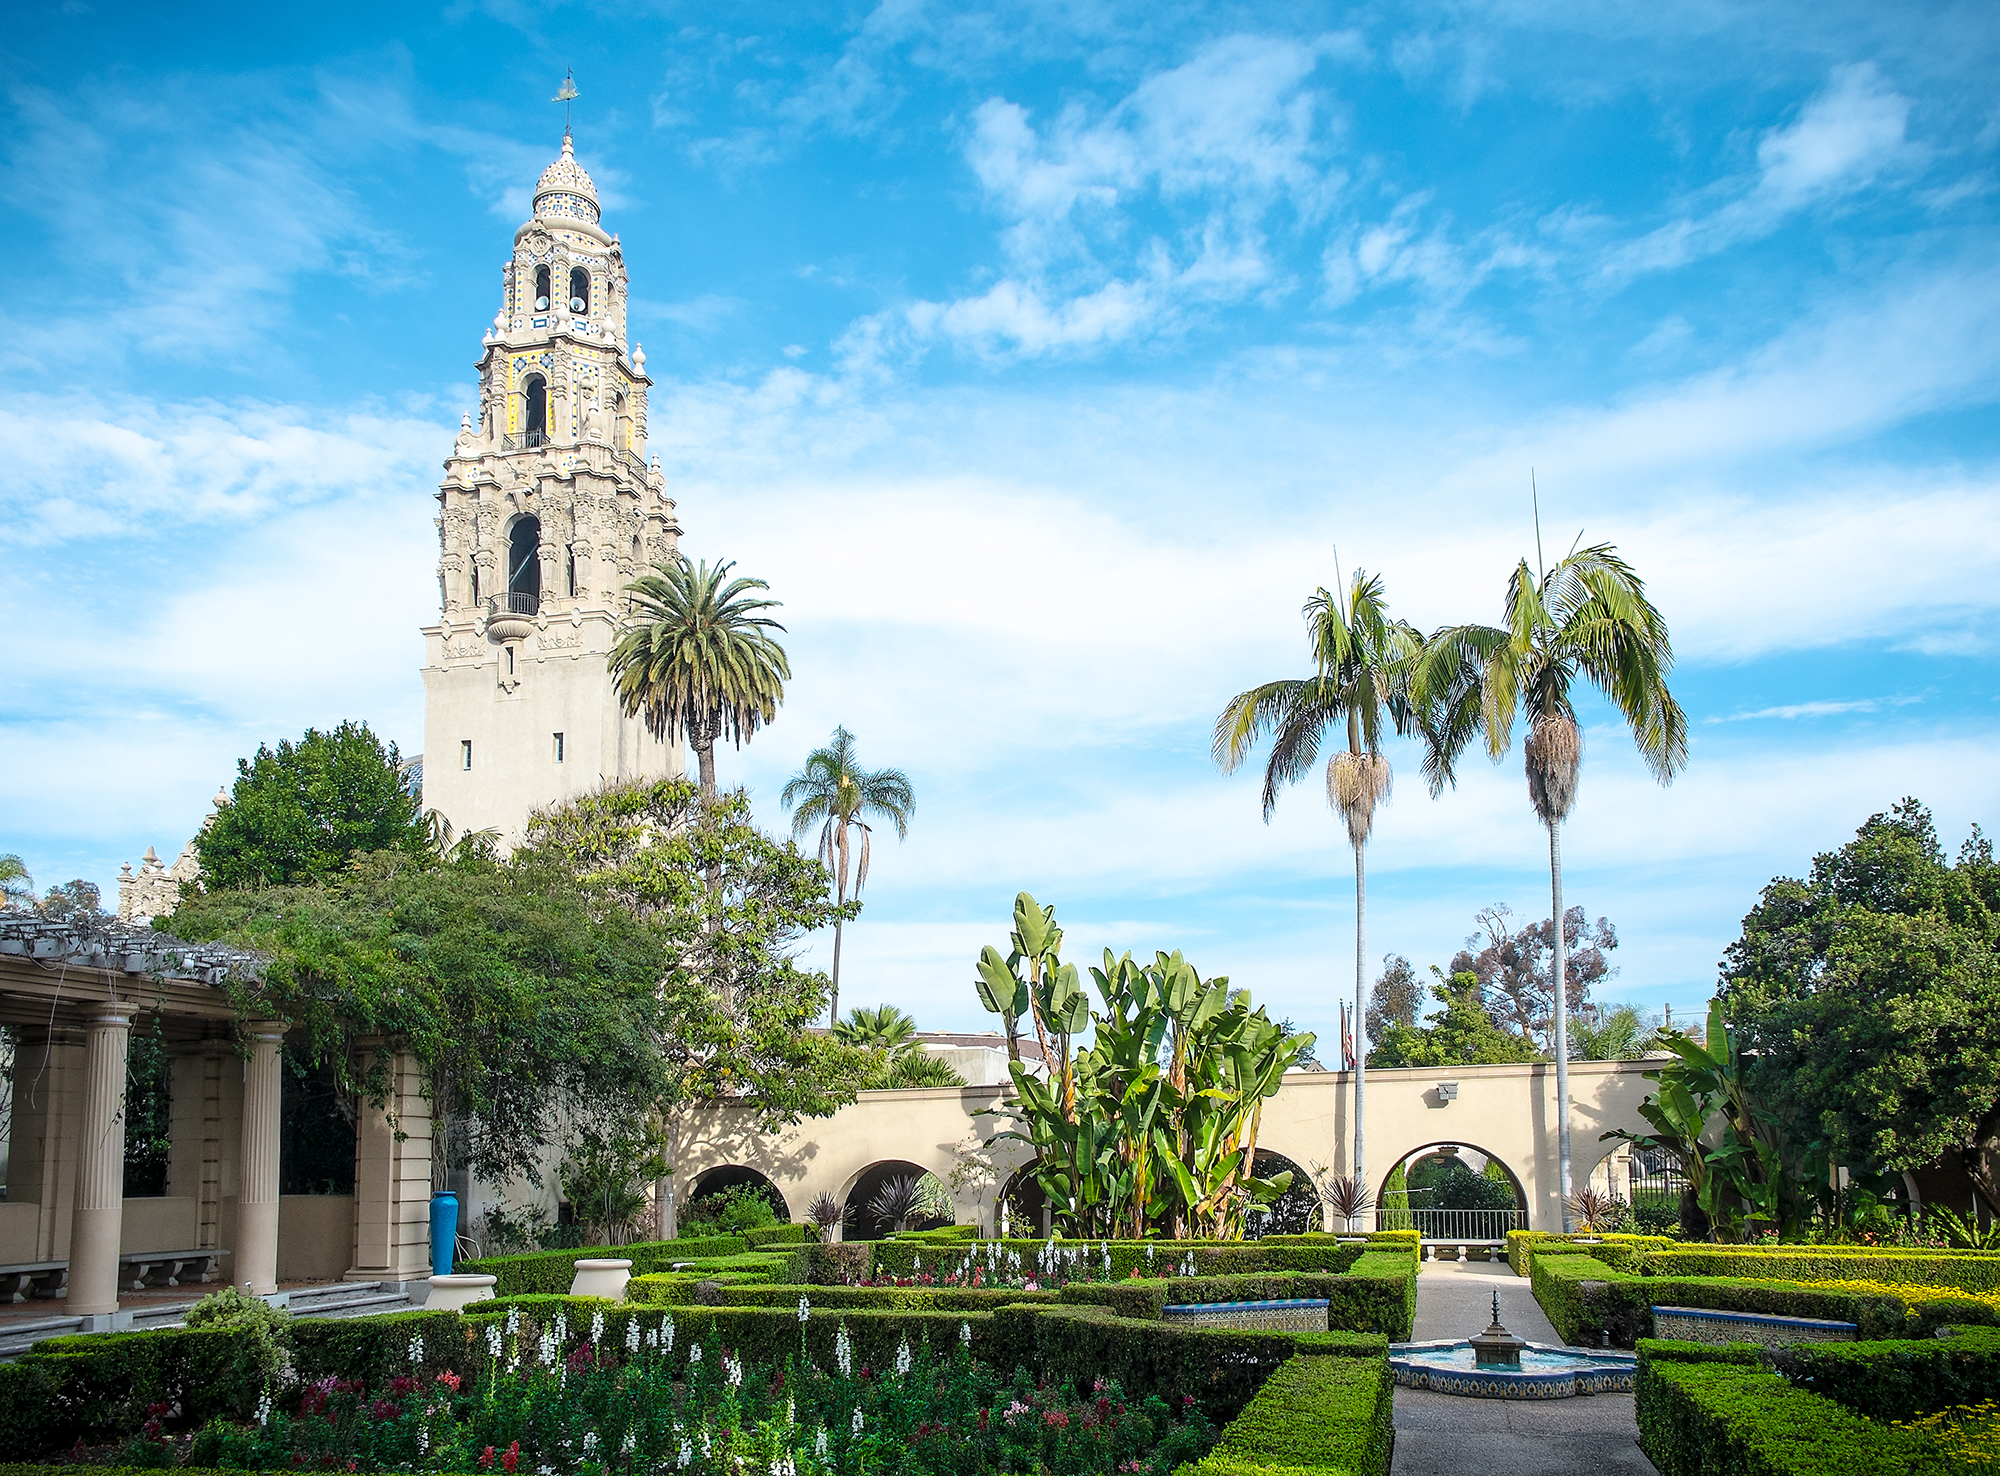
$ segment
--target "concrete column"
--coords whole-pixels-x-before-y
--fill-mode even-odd
[[[277,1290],[276,1270],[279,1205],[279,1153],[281,1086],[280,1052],[286,1029],[284,1022],[251,1022],[246,1028],[250,1053],[245,1065],[242,1110],[241,1188],[233,1282],[252,1295],[269,1295]]]
[[[354,1254],[346,1279],[404,1283],[429,1275],[428,1217],[431,1188],[431,1120],[420,1067],[409,1051],[394,1051],[389,1060],[389,1092],[385,1102],[360,1102],[356,1146]],[[357,1065],[365,1071],[387,1045],[377,1039],[357,1042]]]
[[[14,1069],[8,1195],[10,1202],[37,1204],[37,1212],[30,1243],[15,1247],[14,1256],[27,1262],[66,1259],[75,1200],[75,1147],[82,1081],[83,1032],[63,1025],[47,1030],[27,1029],[18,1034]]]
[[[84,1078],[75,1202],[69,1249],[68,1313],[88,1317],[114,1314],[119,1310],[118,1261],[122,1226],[126,1080],[130,1022],[138,1006],[115,1002],[93,1004],[86,1013]]]

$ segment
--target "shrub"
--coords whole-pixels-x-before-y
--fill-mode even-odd
[[[1741,1473],[1745,1476],[1855,1476],[1859,1473],[1905,1473],[1909,1476],[1932,1476],[1946,1469],[1935,1445],[1919,1435],[1872,1422],[1825,1397],[1794,1386],[1768,1370],[1719,1361],[1690,1362],[1656,1358],[1641,1364],[1635,1386],[1640,1445],[1663,1476],[1706,1476],[1713,1472]]]
[[[1907,1324],[1904,1304],[1897,1298],[1814,1288],[1806,1285],[1724,1278],[1673,1278],[1641,1277],[1613,1269],[1585,1255],[1537,1253],[1533,1258],[1532,1282],[1536,1299],[1566,1343],[1596,1343],[1605,1330],[1616,1347],[1631,1347],[1636,1338],[1652,1335],[1651,1306],[1664,1305],[1854,1322],[1863,1339],[1904,1336]]]
[[[1832,1399],[1846,1408],[1879,1421],[1904,1420],[1956,1406],[2000,1398],[2000,1333],[1982,1330],[1941,1339],[1791,1346],[1772,1350],[1768,1362],[1792,1384]]]
[[[1312,1468],[1333,1476],[1387,1476],[1391,1452],[1393,1383],[1385,1356],[1377,1358],[1294,1356],[1272,1373],[1207,1458],[1186,1469],[1193,1476],[1236,1476],[1240,1473]]]
[[[1634,1262],[1649,1252],[1677,1247],[1682,1243],[1669,1236],[1609,1233],[1592,1238],[1596,1244],[1576,1244],[1577,1235],[1548,1231],[1515,1230],[1506,1235],[1506,1252],[1509,1265],[1519,1277],[1531,1274],[1530,1259],[1532,1255],[1554,1250],[1558,1253],[1572,1252],[1589,1255],[1621,1270],[1631,1269]]]
[[[1127,1280],[1135,1270],[1142,1276],[1169,1276],[1179,1273],[1191,1257],[1196,1277],[1286,1271],[1345,1271],[1369,1246],[1339,1244],[1333,1237],[1269,1237],[1258,1242],[1071,1240],[1048,1241],[1011,1239],[1000,1242],[1004,1250],[1020,1254],[1024,1270],[1033,1275],[1050,1245],[1067,1258],[1058,1275],[1065,1279]],[[969,1253],[983,1262],[986,1257],[974,1248],[992,1243],[963,1240],[931,1242],[905,1235],[874,1244],[873,1268],[877,1275],[909,1276],[920,1270],[942,1274],[961,1264]],[[1107,1248],[1111,1264],[1107,1275],[1104,1264]]]
[[[1949,1288],[1971,1293],[2000,1292],[2000,1256],[1964,1252],[1940,1253],[1889,1248],[1825,1246],[1737,1247],[1676,1247],[1647,1254],[1639,1268],[1643,1274],[1667,1277],[1737,1277],[1800,1282],[1818,1282],[1855,1278]]]
[[[463,1274],[494,1274],[496,1296],[528,1293],[565,1294],[573,1280],[576,1259],[620,1258],[633,1261],[633,1275],[671,1270],[674,1264],[742,1253],[751,1250],[747,1239],[732,1235],[667,1241],[645,1242],[619,1247],[592,1247],[543,1251],[519,1255],[488,1257],[460,1264],[456,1269]]]
[[[360,1318],[295,1321],[292,1330],[294,1363],[300,1381],[309,1383],[329,1377],[361,1380],[373,1387],[400,1373],[429,1377],[446,1370],[469,1372],[473,1366],[468,1361],[472,1335],[468,1321],[457,1311],[422,1309]]]
[[[742,1233],[752,1250],[778,1246],[803,1245],[816,1242],[817,1236],[814,1227],[801,1223],[791,1223],[748,1229]]]
[[[40,1368],[48,1398],[43,1413],[44,1438],[54,1445],[78,1439],[94,1442],[137,1429],[152,1405],[176,1406],[187,1422],[246,1417],[269,1384],[268,1340],[255,1325],[78,1335],[42,1340],[22,1356],[22,1365]]]

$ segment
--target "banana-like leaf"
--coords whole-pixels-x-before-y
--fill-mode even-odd
[[[1025,980],[1020,979],[996,949],[989,945],[982,949],[977,965],[979,976],[975,983],[975,990],[984,1008],[990,1012],[1019,1018],[1027,1013],[1030,1001],[1029,989]]]

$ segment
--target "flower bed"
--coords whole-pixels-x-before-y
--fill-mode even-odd
[[[185,1436],[167,1430],[161,1405],[123,1455],[131,1467],[222,1466],[241,1469],[535,1473],[550,1476],[669,1471],[721,1476],[752,1469],[802,1476],[860,1476],[885,1468],[912,1476],[988,1476],[1041,1470],[1068,1476],[1162,1476],[1208,1452],[1215,1433],[1193,1396],[1132,1398],[1103,1377],[1083,1386],[1016,1373],[1010,1379],[972,1355],[969,1332],[946,1354],[901,1342],[888,1367],[869,1367],[842,1329],[827,1365],[746,1362],[714,1336],[677,1352],[672,1320],[651,1331],[630,1320],[619,1342],[601,1313],[572,1347],[554,1325],[531,1337],[532,1325],[515,1316],[513,1330],[489,1329],[490,1371],[480,1380],[414,1366],[381,1384],[328,1377],[259,1407],[248,1425],[215,1421]]]

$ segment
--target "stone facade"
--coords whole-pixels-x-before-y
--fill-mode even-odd
[[[164,865],[152,846],[147,848],[135,873],[131,863],[122,863],[118,882],[117,918],[122,922],[141,925],[171,914],[178,903],[181,883],[195,881],[202,873],[195,841],[191,838],[183,847],[172,866]],[[204,830],[213,820],[215,811],[230,801],[227,791],[218,791],[212,803],[211,814],[203,822]]]
[[[479,423],[464,419],[438,493],[440,618],[426,629],[424,800],[460,834],[493,830],[505,847],[516,842],[533,810],[585,793],[609,779],[664,777],[682,772],[679,748],[648,735],[638,719],[622,717],[606,662],[619,634],[629,581],[677,553],[679,529],[658,461],[646,462],[648,379],[643,349],[627,340],[628,280],[620,241],[602,230],[595,190],[565,134],[560,158],[544,173],[502,273],[500,308],[481,345]]]

